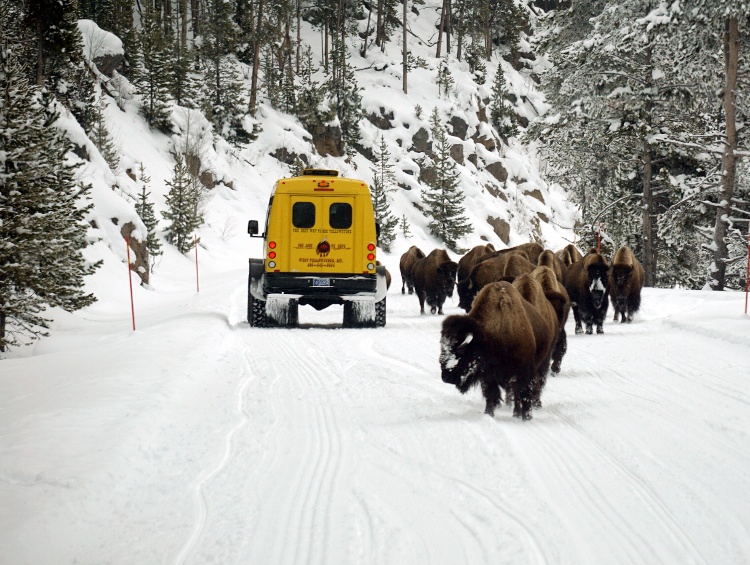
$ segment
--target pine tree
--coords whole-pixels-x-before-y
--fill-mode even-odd
[[[544,123],[539,122],[533,126],[534,133],[550,148],[545,154],[559,175],[563,175],[584,210],[584,223],[588,224],[604,213],[616,215],[612,228],[638,227],[637,233],[622,233],[623,239],[636,239],[641,246],[639,258],[644,266],[647,287],[663,282],[672,275],[661,263],[661,253],[679,256],[682,252],[660,239],[662,215],[671,210],[670,224],[673,230],[679,217],[689,224],[688,206],[673,207],[686,196],[680,188],[700,184],[708,169],[697,162],[703,139],[707,138],[710,110],[702,107],[700,90],[714,81],[697,80],[687,72],[695,54],[684,34],[679,5],[652,5],[641,0],[599,3],[592,14],[590,5],[576,4],[558,13],[549,23],[556,28],[556,34],[541,34],[549,40],[544,47],[553,64],[546,80],[548,99],[559,112]],[[693,240],[685,238],[686,245],[691,245]],[[561,42],[561,37],[567,38],[568,44]]]
[[[50,90],[57,98],[74,116],[86,132],[90,131],[96,96],[93,76],[85,59],[83,51],[83,40],[77,25],[77,1],[35,0],[24,3],[25,45],[27,60],[35,62],[35,66],[29,68],[29,81]]]
[[[105,160],[112,171],[116,171],[119,165],[120,157],[116,147],[108,131],[105,118],[106,103],[103,97],[101,97],[95,107],[94,119],[89,137]]]
[[[430,120],[434,154],[433,165],[433,180],[428,183],[428,188],[423,193],[423,201],[431,219],[429,226],[431,234],[443,241],[453,252],[461,252],[457,240],[473,231],[468,220],[464,215],[464,195],[460,189],[459,175],[455,162],[450,155],[451,146],[446,132],[441,122],[437,109],[433,109]]]
[[[141,163],[139,168],[140,178],[140,190],[135,207],[136,212],[139,216],[147,229],[146,241],[146,245],[150,261],[150,266],[152,273],[156,259],[164,253],[161,248],[161,244],[156,233],[157,221],[154,211],[154,204],[149,200],[150,194],[148,187],[151,179],[146,174],[143,164]]]
[[[502,65],[498,64],[493,83],[490,107],[490,115],[492,123],[501,137],[505,139],[518,135],[517,120],[515,113],[507,102],[508,93]]]
[[[401,218],[399,222],[399,227],[401,231],[404,238],[408,239],[412,235],[410,229],[408,221],[405,213]]]
[[[360,88],[356,82],[353,70],[349,62],[349,55],[346,42],[337,38],[334,42],[332,71],[328,81],[328,89],[332,94],[341,129],[345,150],[349,151],[360,142],[361,136],[359,124],[362,119],[361,97]]]
[[[391,213],[387,195],[395,191],[395,177],[394,166],[390,161],[391,155],[385,140],[382,135],[375,152],[375,166],[372,170],[373,174],[373,183],[371,190],[376,222],[380,225],[378,241],[381,248],[390,253],[392,244],[395,239],[395,229],[399,222]]]
[[[170,187],[166,199],[167,210],[161,215],[170,223],[165,230],[165,237],[168,243],[175,245],[180,253],[185,253],[193,247],[195,231],[203,224],[204,219],[202,213],[202,193],[200,187],[195,179],[191,178],[183,157],[178,154],[173,171],[173,179],[165,182]]]
[[[142,18],[142,28],[138,36],[139,52],[136,61],[136,66],[133,70],[133,79],[143,98],[141,112],[151,127],[167,133],[172,131],[171,114],[170,81],[169,70],[172,59],[169,52],[170,47],[157,18],[155,11],[151,3],[147,1]]]
[[[448,95],[455,82],[455,81],[450,71],[447,54],[441,61],[438,71],[437,83],[439,97],[444,93]]]
[[[87,226],[82,222],[92,205],[81,205],[89,189],[74,178],[77,167],[68,160],[73,145],[57,131],[55,124],[59,116],[52,96],[42,99],[28,83],[19,64],[5,46],[0,46],[0,200],[0,351],[27,343],[46,335],[49,319],[42,314],[46,306],[60,307],[71,312],[94,303],[95,297],[82,291],[85,276],[92,273],[96,266],[87,264],[81,253],[87,244],[86,238]]]
[[[314,64],[312,50],[308,44],[303,52],[301,73],[299,79],[299,87],[297,95],[297,107],[296,114],[303,126],[309,131],[313,131],[331,120],[333,116],[333,111],[324,106],[324,93],[322,85],[314,79],[317,69]]]

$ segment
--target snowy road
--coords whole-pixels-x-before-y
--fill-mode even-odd
[[[737,564],[750,562],[750,332],[737,295],[647,289],[643,309],[632,325],[606,323],[604,336],[575,336],[569,324],[569,347],[560,376],[548,380],[541,408],[530,422],[516,421],[507,405],[488,418],[478,389],[463,396],[441,381],[437,357],[441,316],[420,316],[416,296],[402,296],[394,284],[388,298],[388,323],[384,329],[340,329],[341,308],[300,310],[300,329],[257,329],[244,324],[244,288],[227,280],[166,306],[149,308],[137,333],[124,332],[105,316],[89,325],[71,326],[63,337],[48,339],[40,356],[4,361],[0,368],[0,563],[15,563],[358,564]],[[454,302],[445,313],[459,313]]]

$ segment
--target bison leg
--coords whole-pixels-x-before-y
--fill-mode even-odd
[[[486,401],[485,415],[494,416],[494,411],[501,401],[501,394],[499,384],[494,380],[482,379],[482,391]]]
[[[573,311],[575,323],[575,333],[578,334],[582,334],[583,332],[581,317],[577,307],[573,307],[572,309]]]
[[[561,361],[567,350],[567,336],[565,330],[562,328],[558,335],[558,338],[552,354],[552,361],[551,369],[554,376],[559,373],[561,369]]]
[[[604,333],[603,329],[603,325],[600,323],[598,323],[597,326],[597,334],[602,334]],[[592,332],[587,332],[590,333]]]
[[[514,407],[514,417],[520,418],[524,420],[528,420],[532,419],[531,411],[534,392],[535,371],[533,366],[525,368],[522,373],[518,375],[513,384],[515,402]]]
[[[417,292],[417,296],[419,300],[420,306],[420,314],[424,314],[425,312],[424,306],[426,297],[426,293],[418,291]]]
[[[593,334],[593,325],[594,324],[588,323],[586,325],[586,334],[589,335]]]

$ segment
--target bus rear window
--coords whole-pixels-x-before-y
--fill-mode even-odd
[[[295,228],[312,228],[315,224],[315,205],[311,202],[297,202],[293,204],[292,211],[292,223]]]
[[[352,206],[348,203],[334,203],[330,205],[329,212],[329,223],[332,229],[347,229],[351,228],[352,222]]]

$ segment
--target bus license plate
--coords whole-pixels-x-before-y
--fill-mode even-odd
[[[313,281],[313,286],[316,287],[330,287],[330,278],[314,278]]]

